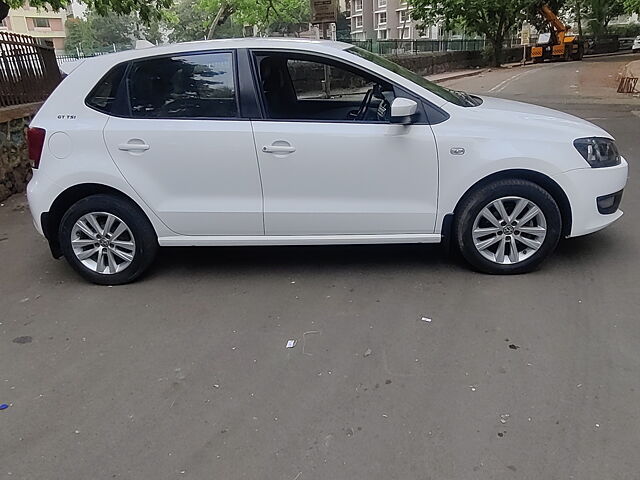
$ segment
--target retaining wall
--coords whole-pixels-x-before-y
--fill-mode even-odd
[[[15,193],[23,192],[30,178],[31,172],[28,156],[25,130],[41,103],[34,103],[3,108],[0,109],[0,202]]]

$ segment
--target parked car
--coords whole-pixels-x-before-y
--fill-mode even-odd
[[[368,243],[436,243],[445,240],[456,245],[473,268],[489,273],[511,274],[531,271],[550,255],[561,237],[576,237],[602,229],[623,215],[619,208],[628,168],[609,133],[585,120],[546,108],[445,89],[381,57],[347,44],[321,41],[251,38],[188,43],[118,53],[84,60],[58,87],[35,116],[27,135],[34,174],[27,191],[36,229],[46,237],[56,258],[64,255],[72,267],[88,280],[101,284],[120,284],[134,280],[151,264],[159,246],[363,244]]]
[[[634,41],[632,47],[632,51],[633,53],[640,52],[640,35],[634,39]]]

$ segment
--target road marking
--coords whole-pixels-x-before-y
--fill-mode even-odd
[[[495,86],[488,90],[488,92],[497,92],[502,90],[509,82],[514,80],[520,76],[525,72],[521,72],[521,73],[514,75],[511,77],[501,82]]]
[[[542,68],[535,68],[537,69],[532,69],[524,71],[514,75],[511,77],[505,80],[488,90],[489,93],[495,92],[496,93],[503,91],[511,82],[517,79],[534,71],[538,71]]]

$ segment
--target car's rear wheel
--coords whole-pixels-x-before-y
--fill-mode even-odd
[[[509,179],[495,182],[480,188],[463,200],[456,218],[455,231],[457,243],[462,254],[468,262],[480,271],[493,274],[512,274],[525,273],[534,269],[552,253],[560,239],[562,228],[562,218],[558,207],[552,196],[540,186],[527,180]]]
[[[157,238],[154,229],[142,211],[130,202],[119,197],[101,194],[87,197],[72,205],[63,217],[59,230],[59,240],[64,256],[72,267],[85,278],[94,283],[106,285],[124,284],[133,281],[145,271],[154,259],[158,248]]]

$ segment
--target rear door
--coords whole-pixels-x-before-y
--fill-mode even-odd
[[[105,141],[112,158],[130,185],[171,230],[186,235],[264,235],[261,184],[250,121],[240,117],[234,54],[230,51],[211,51],[202,53],[154,57],[132,62],[128,71],[125,90],[129,99],[128,114],[110,118],[104,130]]]

